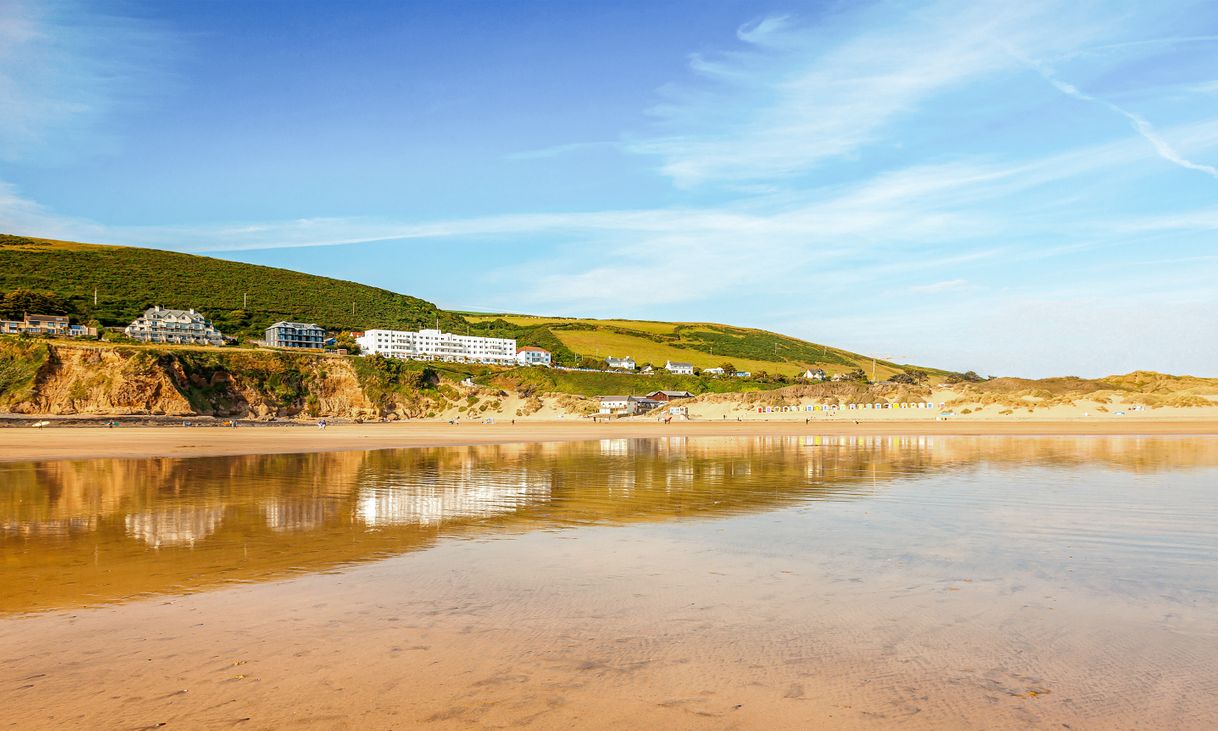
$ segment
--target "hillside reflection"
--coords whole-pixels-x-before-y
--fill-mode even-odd
[[[263,580],[426,548],[442,537],[561,527],[732,515],[818,501],[862,499],[896,481],[913,479],[933,471],[1047,465],[1059,467],[1100,466],[1137,472],[1218,465],[1218,442],[1201,438],[1051,438],[810,437],[613,439],[591,442],[184,459],[106,460],[0,465],[0,580],[0,612],[15,612],[120,601],[142,595],[196,590],[229,582]]]

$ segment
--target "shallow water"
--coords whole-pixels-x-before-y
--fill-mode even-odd
[[[1218,446],[1216,438],[810,437],[795,438],[683,438],[243,457],[0,464],[0,701],[6,722],[22,727],[63,725],[320,726],[472,725],[745,727],[806,726],[1020,727],[1025,726],[1210,728],[1218,717]]]

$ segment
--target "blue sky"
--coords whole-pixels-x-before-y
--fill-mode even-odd
[[[512,2],[374,3],[238,2],[160,3],[2,1],[0,12],[0,230],[76,240],[164,247],[352,279],[423,297],[452,308],[570,315],[718,321],[771,329],[897,360],[1004,375],[1101,375],[1140,368],[1218,376],[1218,15],[1208,3],[1025,2],[1017,3]]]

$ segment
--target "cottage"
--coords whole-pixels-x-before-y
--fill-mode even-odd
[[[8,334],[43,335],[66,337],[96,337],[97,329],[80,325],[70,325],[68,316],[52,315],[25,314],[22,320],[16,321],[0,321],[0,333]]]
[[[708,375],[721,376],[726,374],[725,369],[718,367],[713,367],[701,370],[703,375]]]
[[[224,337],[211,323],[193,309],[183,310],[163,308],[159,305],[149,309],[124,329],[125,334],[137,340],[153,343],[178,344],[223,345]]]
[[[616,369],[634,371],[636,367],[636,364],[632,357],[628,356],[621,358],[616,358],[611,356],[606,358],[606,364],[609,369]]]
[[[667,361],[665,368],[671,373],[679,375],[693,375],[694,371],[692,363]]]
[[[822,381],[826,379],[826,372],[822,369],[807,369],[797,377],[805,380],[814,381]]]
[[[522,346],[517,349],[516,359],[520,366],[540,366],[549,367],[551,364],[552,357],[550,352],[542,348],[534,346]]]
[[[732,375],[738,378],[747,378],[751,377],[751,372],[745,371],[738,371]]]
[[[691,398],[694,395],[688,391],[678,391],[658,390],[647,394],[646,398],[662,402],[667,402],[679,399]]]
[[[283,321],[278,321],[265,330],[265,340],[268,346],[273,347],[305,349],[322,349],[325,343],[326,330],[315,323],[303,323]]]

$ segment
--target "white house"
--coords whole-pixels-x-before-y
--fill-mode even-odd
[[[751,372],[747,371],[738,371],[732,375],[738,378],[747,378],[751,377]]]
[[[621,358],[616,358],[611,356],[606,359],[607,368],[616,369],[620,369],[632,371],[636,369],[636,364],[632,357],[628,356]]]
[[[713,367],[701,370],[703,375],[710,375],[721,376],[726,374],[725,369],[718,367]]]
[[[522,346],[517,349],[516,358],[518,363],[522,366],[541,366],[550,367],[552,358],[550,351],[534,346]]]
[[[822,369],[809,369],[802,373],[798,377],[805,380],[822,381],[826,379],[826,372]]]
[[[600,396],[600,413],[605,414],[624,413],[629,405],[629,396],[621,395]]]
[[[517,364],[517,351],[515,338],[491,338],[445,333],[437,329],[426,329],[416,332],[375,329],[365,331],[363,335],[356,338],[362,354],[369,355],[375,354],[404,359],[510,365]]]
[[[213,327],[211,323],[193,309],[183,310],[163,308],[159,305],[149,309],[125,328],[124,332],[128,336],[143,342],[177,344],[223,345],[224,341],[223,335]]]
[[[694,371],[692,363],[667,361],[665,368],[671,373],[681,375],[693,375]]]
[[[664,404],[663,402],[646,397],[613,395],[613,396],[600,396],[600,414],[623,415],[633,415],[646,412]]]

